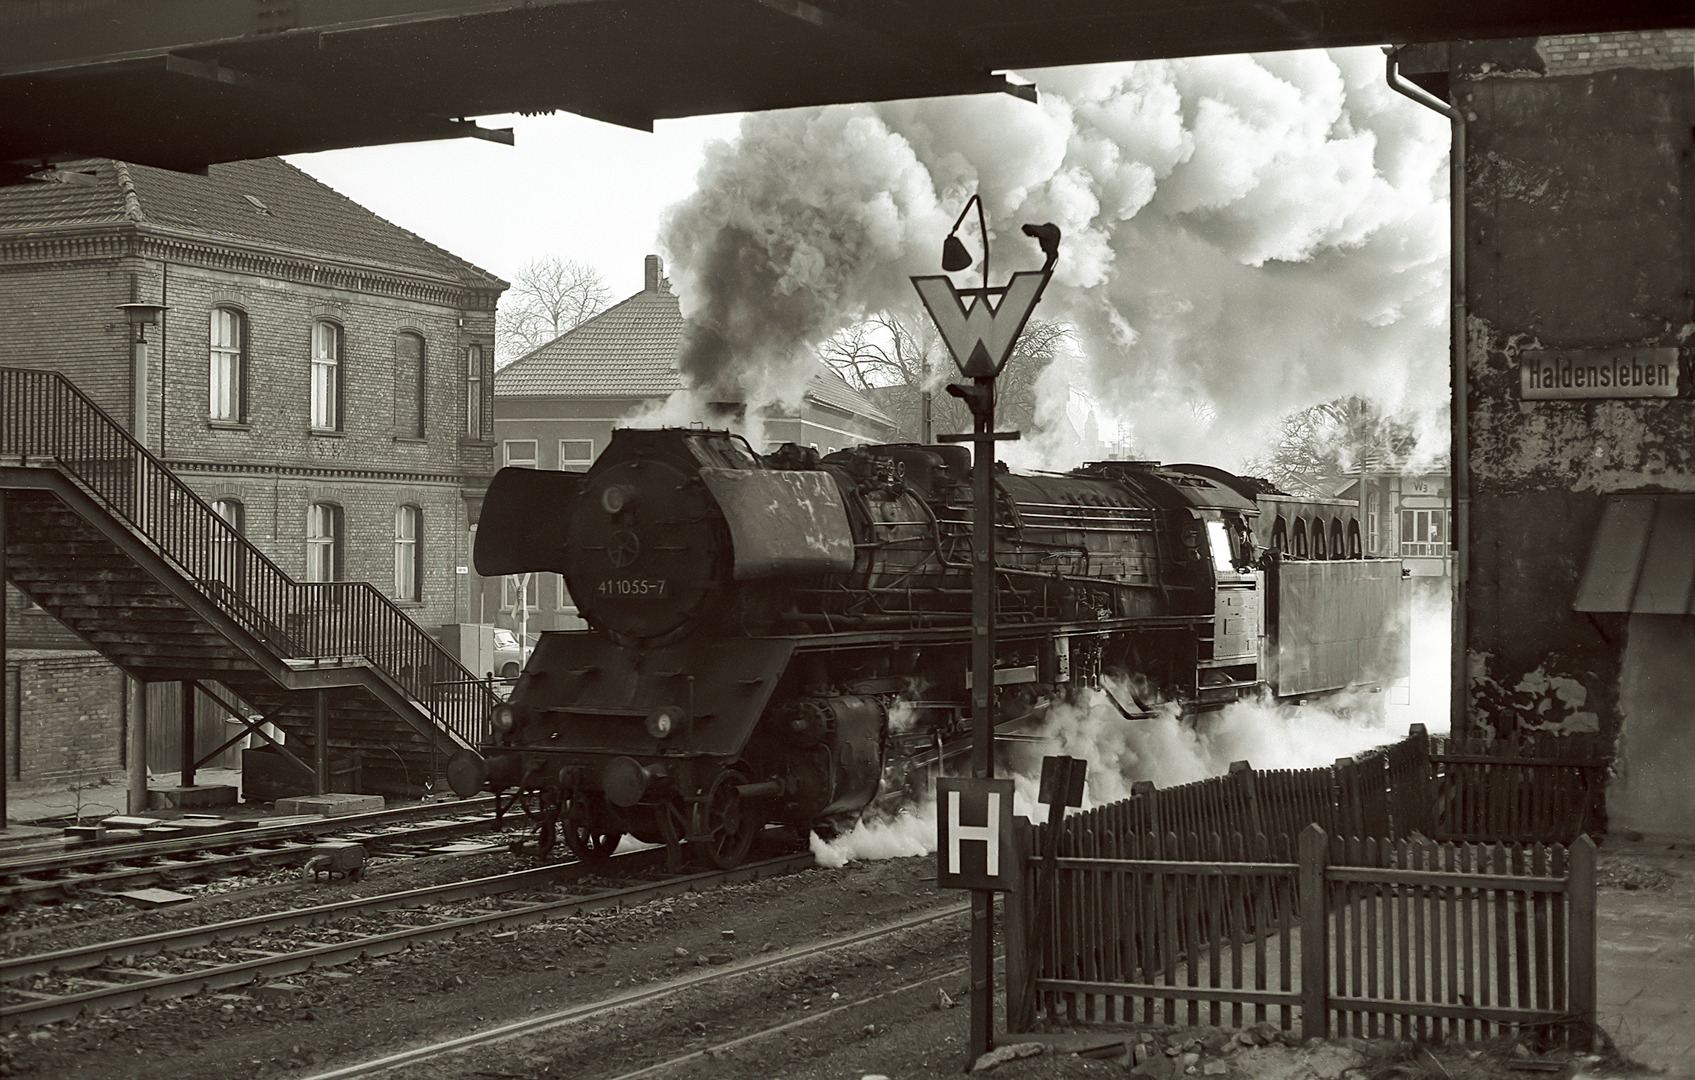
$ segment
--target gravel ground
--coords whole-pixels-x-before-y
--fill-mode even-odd
[[[966,894],[936,889],[934,858],[904,858],[794,874],[501,933],[474,935],[238,993],[210,994],[0,1036],[0,1071],[9,1076],[87,1080],[214,1080],[244,1077],[307,1077],[398,1050],[698,974],[739,961],[960,904]],[[395,1080],[477,1077],[516,1080],[611,1080],[691,1053],[698,1056],[662,1071],[667,1080],[844,1079],[957,1077],[967,1066],[966,919],[954,916],[851,951],[736,977],[623,1010],[607,1019],[560,1028],[382,1074]],[[1095,1027],[1042,1034],[1042,1053],[1007,1060],[992,1072],[1005,1080],[1093,1077],[1223,1075],[1232,1077],[1481,1080],[1493,1077],[1620,1073],[1620,1061],[1570,1062],[1556,1074],[1509,1068],[1528,1051],[1511,1045],[1444,1049],[1341,1041],[1310,1047],[1282,1045],[1275,1033]],[[294,905],[345,898],[351,889],[415,887],[433,878],[473,876],[513,867],[509,856],[374,865],[364,883],[282,892],[280,881],[210,889],[195,910],[133,916],[100,911],[101,933],[184,918],[208,922],[250,914],[287,896]],[[1619,865],[1616,887],[1657,888],[1641,870]],[[68,906],[50,935],[56,948],[77,933]],[[736,1043],[773,1023],[790,1025],[780,1033]]]

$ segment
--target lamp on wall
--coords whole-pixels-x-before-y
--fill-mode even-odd
[[[124,312],[128,324],[135,328],[134,343],[145,343],[145,327],[157,324],[160,313],[169,309],[166,305],[141,302],[133,302],[116,305]]]

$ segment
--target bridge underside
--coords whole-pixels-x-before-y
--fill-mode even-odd
[[[193,172],[217,162],[344,147],[472,135],[509,141],[460,118],[495,114],[562,110],[641,129],[662,118],[823,104],[991,92],[1009,85],[993,72],[1079,63],[1300,48],[1695,26],[1695,8],[1681,0],[1634,0],[1606,5],[1576,0],[1479,0],[1408,4],[1377,0],[942,0],[511,0],[342,0],[336,3],[232,4],[224,0],[114,0],[97,4],[24,4],[0,16],[0,182],[20,182],[47,163],[95,155]]]

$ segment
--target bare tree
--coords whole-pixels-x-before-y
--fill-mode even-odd
[[[598,270],[584,263],[557,257],[548,257],[531,261],[517,275],[511,286],[501,298],[497,318],[497,359],[501,366],[528,353],[570,330],[606,308],[610,300],[610,292]]]
[[[1291,494],[1329,496],[1345,483],[1347,477],[1363,468],[1383,468],[1399,462],[1416,444],[1415,423],[1408,417],[1388,414],[1368,399],[1352,396],[1321,403],[1288,414],[1280,420],[1276,440],[1266,453],[1245,462],[1243,472],[1260,475]]]
[[[821,347],[820,356],[850,384],[873,400],[900,425],[901,438],[914,442],[922,438],[923,391],[931,390],[932,433],[970,432],[974,423],[967,404],[945,393],[945,385],[960,378],[954,363],[930,319],[918,314],[883,311],[836,334]],[[997,428],[1032,430],[1037,406],[1036,381],[1071,331],[1059,323],[1031,321],[997,380]]]

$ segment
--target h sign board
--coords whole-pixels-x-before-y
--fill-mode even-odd
[[[1013,827],[1013,780],[944,777],[937,779],[938,819],[938,887],[1002,891],[1010,891],[1021,868],[1016,863]]]

